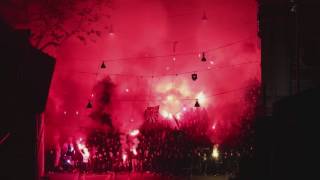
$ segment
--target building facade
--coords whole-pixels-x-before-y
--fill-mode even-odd
[[[273,103],[285,97],[291,96],[316,86],[319,84],[320,68],[320,37],[318,34],[320,29],[316,22],[316,18],[320,16],[319,6],[320,2],[309,0],[259,0],[259,11],[258,15],[259,29],[259,35],[261,39],[261,53],[263,100],[265,109],[267,115],[272,115]]]

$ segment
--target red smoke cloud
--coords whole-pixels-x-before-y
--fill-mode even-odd
[[[103,82],[106,77],[110,77],[113,88],[110,101],[107,105],[102,107],[104,112],[110,115],[113,127],[126,134],[131,130],[138,129],[143,122],[143,114],[146,107],[160,105],[161,120],[165,113],[176,115],[183,112],[183,107],[192,108],[199,93],[203,94],[206,102],[201,102],[201,107],[206,108],[210,127],[215,126],[211,139],[215,142],[222,143],[226,137],[237,131],[241,123],[241,117],[245,111],[242,99],[246,91],[247,83],[253,79],[260,79],[260,51],[257,46],[256,11],[255,0],[240,1],[230,1],[162,1],[115,1],[110,20],[113,27],[114,35],[105,34],[95,43],[83,45],[76,39],[71,39],[56,50],[57,66],[50,97],[55,105],[62,104],[56,113],[61,113],[65,110],[73,112],[78,110],[82,112],[82,118],[90,122],[88,115],[93,113],[88,110],[84,109],[93,88]],[[107,69],[100,69],[98,77],[93,74],[79,73],[84,72],[95,73],[104,59]],[[207,61],[202,63],[199,56],[203,51],[208,51],[206,55]],[[190,76],[193,71],[197,73],[198,79],[194,82]],[[93,115],[100,106],[94,101]],[[206,22],[201,19],[205,11],[208,20]],[[227,91],[233,92],[214,96]],[[52,119],[52,121],[61,121],[61,119]],[[48,111],[52,110],[48,105]]]
[[[101,119],[103,115],[107,123],[112,118],[112,126],[121,131],[127,133],[131,130],[138,129],[143,122],[143,114],[146,107],[160,105],[160,119],[183,112],[183,108],[192,108],[200,95],[201,107],[205,108],[208,118],[209,125],[213,130],[211,139],[215,142],[222,143],[229,134],[235,133],[242,122],[241,117],[246,110],[243,99],[249,82],[255,79],[260,80],[260,52],[258,44],[256,15],[257,13],[256,0],[202,0],[158,0],[154,1],[142,0],[114,0],[111,7],[104,10],[110,14],[110,18],[104,19],[97,24],[96,29],[103,30],[107,26],[112,26],[113,34],[108,33],[110,29],[101,32],[100,36],[91,41],[89,37],[85,44],[81,42],[77,36],[69,38],[56,48],[45,50],[56,58],[57,62],[46,112],[48,132],[47,138],[56,134],[60,136],[72,135],[76,132],[84,135],[89,128],[109,128],[94,119]],[[94,91],[93,104],[94,108],[90,110],[84,109]],[[109,95],[110,101],[104,104],[100,102],[102,95]],[[204,51],[208,61],[202,63],[199,55]],[[196,73],[199,78],[195,81],[191,80],[191,73]],[[107,68],[98,70],[103,60]],[[69,28],[73,26],[72,22],[66,22]],[[204,14],[208,20],[203,19]],[[110,85],[109,89],[104,87]]]

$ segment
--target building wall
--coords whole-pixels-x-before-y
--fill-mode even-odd
[[[320,26],[315,21],[316,17],[320,17],[320,11],[316,10],[320,6],[320,2],[309,0],[261,0],[259,2],[259,12],[258,16],[259,24],[259,34],[261,38],[262,78],[264,104],[267,115],[271,115],[273,103],[285,97],[296,94],[303,91],[316,86],[319,82],[320,72],[320,37],[318,34],[320,31]]]
[[[271,113],[273,103],[283,97],[290,95],[292,91],[291,78],[291,64],[294,60],[294,48],[293,41],[295,33],[294,16],[290,11],[288,3],[279,1],[275,2],[267,1],[268,3],[261,1],[259,8],[259,34],[261,38],[261,48],[262,80],[264,100],[264,105],[265,105],[267,114]]]
[[[0,19],[0,52],[3,82],[1,84],[1,98],[2,102],[0,127],[0,139],[4,134],[9,134],[8,138],[0,144],[0,179],[37,179],[38,167],[37,157],[39,144],[38,140],[37,124],[40,119],[38,117],[44,111],[45,107],[54,66],[55,62],[53,58],[32,47],[28,40],[29,31],[25,30],[15,30],[10,27]]]
[[[320,17],[320,0],[301,0],[297,1],[285,0],[259,0],[259,34],[261,38],[262,68],[262,79],[264,99],[264,104],[266,112],[266,116],[256,121],[257,125],[256,130],[256,155],[257,177],[252,179],[310,179],[314,176],[313,172],[317,171],[313,165],[314,156],[318,150],[316,145],[318,134],[316,122],[319,117],[319,107],[316,105],[320,99],[319,95],[320,63],[320,26],[317,22],[317,17]]]

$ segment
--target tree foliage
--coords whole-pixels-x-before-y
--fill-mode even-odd
[[[72,37],[76,37],[80,41],[85,44],[89,42],[94,42],[108,31],[111,26],[110,22],[111,12],[113,8],[112,0],[14,0],[7,0],[3,4],[11,8],[11,10],[21,14],[16,16],[25,18],[25,26],[31,30],[31,35],[30,39],[33,45],[38,49],[45,50],[50,47],[55,47],[59,46],[68,39]]]

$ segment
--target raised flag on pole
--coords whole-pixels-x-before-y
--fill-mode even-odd
[[[151,107],[147,107],[147,109],[146,109],[144,114],[145,118],[146,121],[152,123],[153,123],[157,122],[159,113],[159,105],[157,106]]]

